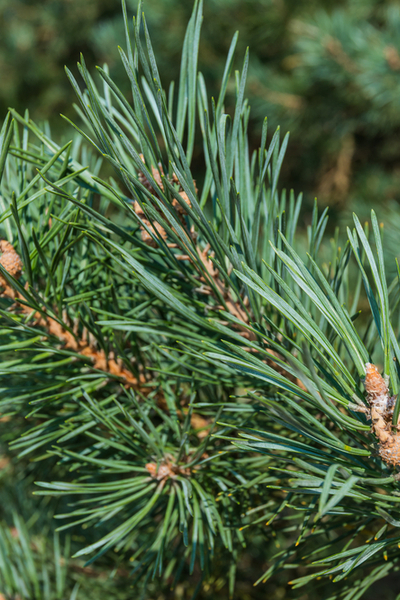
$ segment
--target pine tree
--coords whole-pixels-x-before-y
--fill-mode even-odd
[[[0,267],[2,339],[1,468],[0,591],[6,599],[115,598],[158,597],[172,587],[171,597],[217,594],[223,585],[230,598],[251,580],[285,587],[290,574],[294,591],[307,585],[307,598],[360,598],[372,584],[398,569],[398,432],[398,368],[399,362],[398,275],[387,277],[379,222],[373,211],[370,230],[356,218],[344,246],[325,237],[328,216],[315,205],[306,246],[297,228],[303,198],[279,188],[279,176],[289,138],[276,130],[268,143],[267,120],[263,124],[260,148],[251,154],[248,141],[249,107],[245,97],[248,53],[240,70],[231,75],[237,36],[232,40],[217,99],[211,99],[197,66],[203,2],[196,0],[183,45],[179,83],[164,90],[141,6],[131,28],[123,2],[126,49],[119,52],[131,87],[132,103],[122,94],[105,66],[94,77],[80,59],[80,80],[66,72],[79,99],[74,139],[59,147],[48,129],[11,109],[0,133],[2,233]],[[196,182],[190,166],[201,138],[204,176]],[[231,77],[235,83],[235,109],[231,118],[225,111],[225,98]],[[261,584],[249,597],[265,597],[265,589]]]

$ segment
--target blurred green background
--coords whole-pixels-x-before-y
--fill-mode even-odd
[[[230,40],[237,29],[240,33],[237,61],[239,67],[246,46],[250,46],[251,58],[247,92],[252,108],[251,136],[253,147],[257,147],[263,116],[268,115],[271,133],[278,124],[284,133],[289,130],[291,138],[281,181],[286,187],[305,192],[309,203],[316,195],[322,204],[329,204],[333,216],[342,217],[352,208],[365,217],[371,206],[384,205],[389,209],[400,200],[400,7],[398,1],[345,0],[334,3],[326,0],[205,0],[200,65],[210,90],[217,92]],[[64,74],[63,66],[67,65],[76,73],[76,63],[82,51],[89,67],[107,62],[117,83],[130,95],[128,84],[119,60],[117,45],[124,43],[119,0],[0,0],[0,110],[3,115],[9,105],[21,110],[28,108],[33,119],[49,119],[56,136],[71,135],[58,113],[73,115],[74,94]],[[187,0],[145,0],[145,9],[162,76],[166,84],[178,77],[181,46],[192,3]],[[128,0],[132,15],[136,9],[137,0]]]

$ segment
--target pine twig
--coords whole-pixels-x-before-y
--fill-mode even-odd
[[[123,380],[126,386],[134,388],[144,393],[149,391],[142,386],[147,382],[143,374],[137,378],[112,354],[107,356],[104,350],[100,350],[94,349],[88,341],[82,338],[80,339],[69,331],[63,328],[60,323],[56,321],[49,316],[44,316],[38,312],[34,312],[35,325],[46,330],[48,335],[55,336],[61,341],[65,348],[71,349],[83,357],[90,358],[93,364],[94,368],[106,372]],[[0,250],[2,253],[0,257],[0,263],[7,272],[18,280],[22,272],[23,263],[20,257],[12,245],[8,241],[0,240]],[[19,311],[27,315],[32,315],[32,309],[24,303],[17,302],[22,298],[21,294],[9,285],[4,278],[0,276],[0,287],[4,289],[0,296],[13,300],[15,303],[11,309],[18,307]]]
[[[372,430],[379,441],[378,451],[380,456],[387,464],[400,465],[400,431],[392,434],[391,428],[393,413],[396,397],[394,396],[390,397],[387,382],[380,374],[376,366],[371,363],[366,363],[366,373],[364,385],[367,392],[367,399],[370,409],[370,416],[372,420]],[[399,422],[397,426],[399,429]]]

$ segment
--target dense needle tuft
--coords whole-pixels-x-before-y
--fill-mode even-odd
[[[184,44],[179,84],[163,91],[140,3],[133,36],[126,18],[127,53],[120,50],[133,95],[125,100],[107,69],[98,69],[101,82],[89,73],[83,60],[79,63],[80,82],[67,72],[79,99],[77,139],[60,148],[45,130],[13,110],[1,129],[0,204],[6,208],[0,216],[1,235],[14,243],[0,241],[0,342],[1,360],[0,440],[8,461],[2,471],[0,524],[0,594],[7,598],[120,599],[143,597],[171,597],[163,588],[184,581],[184,597],[234,597],[235,572],[265,582],[271,576],[284,585],[288,568],[298,573],[293,585],[312,585],[314,578],[334,577],[336,598],[360,598],[369,585],[398,567],[398,530],[400,510],[392,466],[400,466],[400,438],[392,425],[397,400],[389,395],[389,381],[368,358],[382,355],[394,394],[399,387],[390,360],[399,359],[398,280],[387,280],[379,220],[371,211],[371,228],[354,218],[355,230],[326,238],[327,214],[315,204],[311,218],[301,213],[302,197],[281,189],[279,178],[288,138],[263,126],[260,149],[251,153],[247,127],[252,121],[245,95],[248,54],[233,78],[235,35],[217,97],[212,103],[197,65],[203,2],[196,0]],[[105,572],[126,577],[119,596],[81,592],[75,575],[78,568],[103,584]],[[20,545],[9,530],[14,507],[27,521],[28,535],[16,517]],[[235,92],[235,109],[226,114],[226,93]],[[264,575],[249,557],[269,561]],[[63,532],[71,528],[72,561],[68,555],[68,539]],[[248,597],[264,598],[269,591],[261,587]],[[375,439],[379,456],[371,459],[370,439]],[[372,427],[358,416],[357,409],[371,416]],[[358,383],[364,373],[366,403]],[[329,42],[338,57],[343,62],[343,50]],[[309,220],[308,237],[297,227]],[[318,598],[331,596],[318,583]],[[49,542],[55,553],[39,554]],[[57,527],[53,544],[46,534]],[[201,171],[193,175],[192,156]]]

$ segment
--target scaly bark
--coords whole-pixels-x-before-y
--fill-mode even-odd
[[[372,422],[372,430],[379,440],[378,451],[384,462],[395,465],[400,465],[400,432],[392,433],[392,423],[393,413],[396,397],[389,396],[389,391],[387,383],[374,364],[366,363],[366,374],[364,383],[367,394],[367,401],[369,405],[370,415]],[[400,427],[399,422],[396,427]]]

